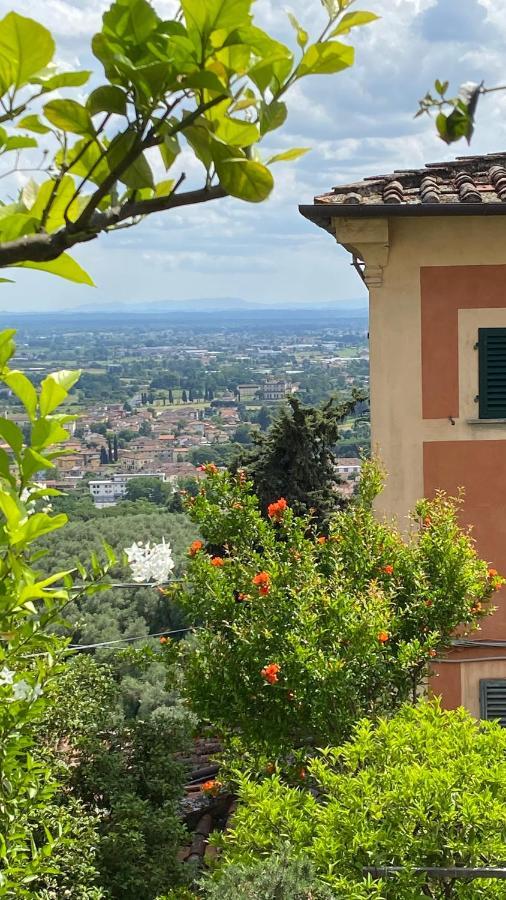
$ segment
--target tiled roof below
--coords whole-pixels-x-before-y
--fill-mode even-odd
[[[506,152],[481,156],[458,157],[455,161],[429,164],[421,169],[398,170],[390,174],[365,178],[363,181],[335,187],[331,192],[315,197],[315,204],[330,204],[348,206],[422,206],[430,204],[440,204],[444,205],[506,203]]]

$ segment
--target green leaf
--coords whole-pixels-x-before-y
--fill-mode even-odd
[[[250,12],[251,0],[203,0],[182,0],[181,5],[189,33],[195,32],[202,37],[208,36],[214,31],[223,30],[228,32],[243,25],[248,25],[251,19]]]
[[[35,417],[37,405],[37,395],[34,387],[28,378],[21,371],[12,370],[3,376],[3,381],[18,398],[22,402],[31,420]]]
[[[66,72],[59,73],[46,77],[38,76],[31,79],[30,83],[41,85],[44,89],[47,92],[64,87],[71,87],[80,86],[86,83],[90,79],[91,71],[84,71]]]
[[[365,11],[356,11],[345,14],[335,29],[330,33],[330,37],[334,37],[341,34],[348,34],[352,28],[368,24],[379,19],[380,17],[374,13]]]
[[[51,61],[55,50],[54,40],[47,29],[32,19],[21,16],[14,12],[9,12],[0,22],[0,95],[4,93],[11,87],[17,89],[25,84]]]
[[[340,42],[334,41],[316,43],[308,47],[297,69],[297,74],[301,76],[319,74],[332,74],[343,70],[353,65],[354,57],[354,48]]]
[[[13,279],[3,278],[4,277],[0,278],[0,283],[11,283],[9,284],[15,283]]]
[[[36,139],[26,136],[9,136],[4,146],[5,151],[21,150],[22,149],[37,147],[38,143]]]
[[[266,199],[271,193],[274,183],[272,175],[268,169],[260,163],[249,159],[237,159],[233,158],[216,162],[216,170],[222,186],[230,195],[249,202],[260,202]]]
[[[72,148],[68,150],[64,160],[63,155],[56,157],[59,164],[64,162],[68,167],[68,172],[88,179],[99,186],[109,174],[110,170],[106,158],[106,151],[97,140],[90,140],[90,138],[83,138],[75,142]]]
[[[263,135],[282,126],[286,120],[287,114],[287,108],[285,103],[275,100],[268,103],[262,102],[260,107],[259,120],[261,134]]]
[[[137,46],[142,45],[155,30],[161,21],[150,4],[145,0],[119,0],[113,3],[103,16],[103,33],[118,37],[129,43]]]
[[[303,49],[306,45],[308,41],[309,37],[308,33],[302,27],[294,15],[290,12],[288,12],[288,17],[290,22],[296,33],[297,37],[297,42],[299,46]]]
[[[36,199],[30,210],[31,215],[40,220],[49,201],[51,200],[49,212],[46,219],[45,227],[48,232],[52,232],[65,224],[65,212],[68,206],[68,217],[72,219],[73,212],[71,203],[75,190],[74,181],[70,175],[65,175],[58,184],[53,180],[45,181],[39,188]]]
[[[218,138],[228,144],[235,147],[243,147],[250,146],[258,141],[260,136],[257,126],[252,123],[238,119],[225,117],[219,120],[215,133]]]
[[[41,122],[39,116],[35,115],[28,115],[19,121],[15,127],[42,134],[49,132],[49,128]]]
[[[68,440],[69,434],[62,426],[59,422],[53,419],[39,418],[33,426],[31,432],[31,443],[33,448],[39,450],[47,447]]]
[[[0,418],[0,435],[15,453],[20,453],[23,445],[23,433],[19,427],[13,422],[4,418]]]
[[[42,381],[41,386],[39,402],[40,414],[44,417],[53,412],[66,398],[70,390],[79,379],[81,374],[80,370],[63,370],[50,374]]]
[[[51,517],[43,513],[35,513],[22,525],[11,532],[11,540],[13,544],[22,543],[27,544],[47,533],[57,530],[65,525],[67,521],[67,516],[63,514]]]
[[[4,450],[0,448],[0,477],[2,477],[8,481],[14,486],[15,485],[15,481],[11,475],[10,470],[10,463],[8,454]]]
[[[95,286],[93,281],[86,271],[70,256],[66,252],[55,260],[44,262],[38,262],[28,261],[17,264],[17,266],[35,269],[59,276],[73,282]]]
[[[10,241],[29,233],[34,233],[37,227],[37,221],[33,216],[22,213],[16,213],[0,218],[0,240],[5,242]]]
[[[212,93],[223,94],[228,94],[228,88],[220,79],[216,73],[208,70],[201,70],[181,77],[181,86],[184,88],[205,89]]]
[[[44,113],[49,122],[61,130],[81,135],[94,135],[94,128],[89,111],[83,106],[76,101],[68,99],[55,99],[44,105]]]
[[[282,152],[273,156],[267,161],[267,166],[275,162],[288,161],[295,160],[299,158],[309,152],[311,148],[292,148],[292,149]]]
[[[27,447],[24,451],[21,466],[21,468],[25,481],[29,481],[36,472],[46,469],[50,469],[54,468],[54,464],[31,447]]]
[[[134,189],[149,187],[154,188],[154,178],[150,167],[144,154],[140,154],[134,162],[119,176],[119,180],[129,188]],[[111,169],[115,169],[130,152],[137,138],[136,134],[132,131],[127,130],[114,138],[109,147],[107,157],[107,161]]]
[[[100,112],[113,113],[123,115],[126,113],[127,103],[127,95],[119,86],[113,85],[104,85],[95,89],[89,96],[87,100],[87,107],[91,116],[93,116]]]
[[[12,339],[16,333],[16,329],[4,329],[0,334],[0,367],[2,367],[11,359],[15,352],[15,343]]]
[[[177,136],[165,135],[162,144],[158,146],[166,171],[170,168],[181,151]]]
[[[155,185],[155,197],[164,197],[169,196],[172,192],[175,183],[174,179],[170,179],[159,182]]]
[[[39,190],[39,186],[32,177],[24,186],[21,193],[21,202],[29,211],[36,202]]]

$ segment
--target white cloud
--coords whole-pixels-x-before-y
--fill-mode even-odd
[[[480,44],[467,30],[459,31],[459,17],[447,15],[456,1],[438,0],[365,0],[360,5],[381,14],[381,20],[352,34],[357,58],[353,68],[336,76],[308,78],[289,94],[289,118],[283,130],[270,136],[264,153],[294,146],[311,146],[313,151],[297,163],[275,167],[276,189],[267,204],[251,205],[230,199],[177,210],[148,219],[137,228],[103,238],[77,250],[76,255],[93,274],[97,283],[96,299],[137,300],[219,295],[288,300],[364,297],[363,287],[349,265],[349,259],[328,236],[299,216],[297,205],[338,184],[467,152],[465,145],[449,149],[437,138],[432,120],[413,118],[417,102],[437,77],[451,79],[453,89],[467,79],[496,83],[504,81],[504,40],[506,36],[505,0],[461,0],[479,22],[481,9],[488,38]],[[108,0],[11,0],[17,11],[42,20],[55,34],[60,59],[93,66],[88,40],[97,28]],[[285,40],[294,40],[285,12],[289,7],[313,35],[324,21],[321,0],[257,0],[253,7],[258,24]],[[480,102],[478,125],[471,152],[490,152],[503,147],[506,136],[506,95],[494,93]],[[48,279],[48,304],[92,303],[92,293],[87,289]],[[35,286],[40,293],[41,276],[20,272],[17,286],[2,292],[2,305],[21,306]],[[202,167],[186,148],[178,160],[177,172],[185,171],[188,188],[202,183]],[[153,0],[162,15],[172,15],[176,0]],[[157,178],[166,177],[156,153],[152,155]]]

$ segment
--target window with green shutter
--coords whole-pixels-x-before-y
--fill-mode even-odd
[[[493,680],[480,680],[480,718],[488,720],[498,720],[501,727],[506,727],[506,679],[497,679]]]
[[[506,328],[480,328],[478,332],[479,374],[479,419],[493,419],[506,418]]]

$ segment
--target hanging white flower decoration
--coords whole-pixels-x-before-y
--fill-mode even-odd
[[[145,545],[141,542],[134,542],[131,547],[124,549],[131,569],[133,581],[137,583],[152,581],[156,584],[161,584],[167,582],[171,572],[175,566],[170,545],[162,538],[162,543],[151,545],[149,541]]]

